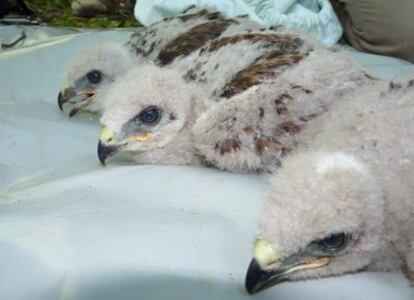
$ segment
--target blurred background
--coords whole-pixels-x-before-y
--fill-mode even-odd
[[[40,25],[38,24],[55,26],[100,28],[119,27],[135,27],[140,25],[133,15],[133,10],[136,0],[0,0],[0,22],[3,24]]]

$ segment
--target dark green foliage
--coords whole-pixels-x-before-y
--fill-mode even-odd
[[[132,14],[132,6],[125,5],[129,0],[111,0],[109,6],[110,13],[97,15],[92,17],[78,17],[73,15],[71,11],[71,0],[26,0],[24,1],[28,8],[32,11],[44,22],[51,26],[74,27],[106,28],[133,27],[141,26],[135,19]]]

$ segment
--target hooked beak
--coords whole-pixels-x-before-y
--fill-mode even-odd
[[[119,151],[123,144],[117,143],[115,134],[107,127],[105,127],[101,132],[99,137],[98,148],[97,150],[99,159],[102,165],[105,165],[105,162],[107,158],[113,155]]]
[[[323,257],[317,257],[303,261],[299,261],[289,258],[284,261],[279,261],[277,253],[270,243],[264,240],[257,240],[254,251],[254,256],[249,265],[245,281],[245,287],[249,294],[254,294],[278,284],[290,280],[288,275],[303,270],[320,268],[329,264],[332,258],[327,256]]]
[[[69,113],[69,117],[73,116],[80,110],[87,106],[95,99],[96,93],[93,91],[86,91],[78,93],[76,91],[73,87],[65,87],[59,92],[58,97],[58,106],[61,111],[63,111],[63,105],[67,102],[71,104],[71,109]],[[80,99],[71,100],[76,97]]]
[[[120,146],[116,145],[107,145],[105,144],[101,141],[99,141],[98,144],[98,156],[100,161],[102,165],[105,165],[105,162],[107,158],[113,155],[119,151],[120,150]]]
[[[106,126],[101,132],[99,137],[98,148],[97,153],[98,151],[98,157],[102,165],[104,165],[107,158],[112,156],[121,150],[130,143],[139,142],[143,142],[148,140],[152,137],[152,133],[145,133],[129,137],[123,141],[117,142],[117,138],[113,132]]]
[[[63,105],[65,101],[65,100],[61,91],[60,91],[58,95],[58,106],[61,111],[63,111]]]
[[[71,99],[71,98],[76,96],[76,91],[71,87],[65,87],[59,92],[58,97],[58,105],[60,110],[63,111],[63,104]]]

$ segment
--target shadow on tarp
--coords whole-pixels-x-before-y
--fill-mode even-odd
[[[127,274],[123,273],[116,276],[112,276],[96,278],[92,281],[83,281],[80,285],[78,291],[73,295],[76,300],[106,300],[159,299],[202,300],[221,299],[225,300],[248,299],[252,299],[250,295],[244,290],[243,283],[229,278],[227,282],[219,281],[212,278],[194,278],[171,274],[171,275],[162,274],[150,276],[147,274]],[[265,293],[255,296],[255,299],[269,299],[269,293]]]

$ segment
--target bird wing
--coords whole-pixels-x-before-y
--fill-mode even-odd
[[[212,165],[220,169],[236,172],[250,171],[255,172],[269,171],[280,165],[280,159],[292,150],[297,145],[297,135],[301,132],[304,125],[322,112],[323,108],[316,106],[308,111],[297,113],[292,107],[304,101],[317,103],[319,99],[317,95],[305,88],[286,83],[279,87],[272,87],[264,88],[254,87],[239,95],[235,96],[228,100],[224,100],[214,105],[207,111],[200,115],[193,129],[195,145],[202,162],[208,165]]]
[[[187,55],[192,52],[202,47],[206,42],[219,36],[220,36],[233,21],[234,20],[228,19],[219,19],[219,20],[207,22],[201,24],[193,27],[184,33],[169,42],[159,53],[157,60],[160,65],[165,65],[170,63],[177,57],[183,55]]]
[[[151,60],[155,60],[158,56],[161,50],[168,45],[194,27],[204,23],[215,22],[226,19],[221,13],[207,8],[201,8],[194,12],[193,11],[180,15],[165,19],[150,26],[138,29],[135,33],[132,34],[126,45],[132,53],[143,56]]]
[[[261,84],[270,80],[274,80],[282,75],[286,70],[295,65],[308,56],[312,49],[311,45],[304,39],[296,35],[292,34],[278,33],[274,31],[260,31],[250,32],[249,30],[232,35],[220,37],[212,40],[197,52],[193,54],[193,60],[187,63],[189,66],[184,73],[184,77],[186,80],[199,82],[208,85],[210,90],[209,95],[215,98],[229,98],[246,90],[253,86]],[[175,65],[180,63],[179,59]]]

